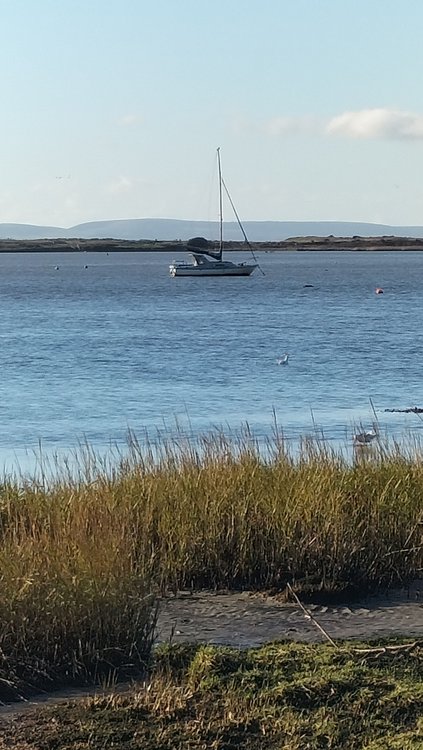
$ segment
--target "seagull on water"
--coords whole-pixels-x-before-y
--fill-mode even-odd
[[[358,433],[353,436],[354,444],[359,445],[365,445],[370,443],[379,436],[379,432],[376,428],[371,431],[365,431]]]
[[[288,364],[289,356],[289,354],[288,353],[284,353],[281,357],[277,359],[277,364],[280,365],[284,365]]]

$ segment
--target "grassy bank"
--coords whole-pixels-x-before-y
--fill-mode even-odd
[[[248,434],[235,444],[220,434],[205,437],[195,445],[165,439],[158,445],[142,448],[132,439],[128,455],[115,465],[104,466],[88,451],[79,473],[60,466],[55,479],[42,476],[24,482],[5,479],[0,490],[0,677],[12,682],[0,684],[0,693],[14,692],[24,683],[44,687],[62,682],[91,680],[109,671],[138,670],[149,657],[154,592],[191,587],[283,589],[289,581],[305,600],[309,592],[362,592],[370,588],[405,583],[423,570],[423,459],[417,452],[407,457],[396,449],[372,454],[353,464],[313,444],[305,443],[299,456],[291,457],[277,439],[262,453]]]
[[[142,686],[124,695],[99,696],[25,715],[3,728],[3,746],[17,749],[26,747],[71,749],[117,747],[121,750],[176,750],[180,748],[227,750],[242,748],[266,750],[389,750],[417,750],[423,747],[423,651],[421,646],[397,652],[358,652],[357,648],[291,644],[273,644],[264,648],[247,651],[209,647],[177,647],[160,650],[148,689]]]
[[[0,699],[10,700],[33,689],[48,689],[63,684],[82,684],[115,674],[139,673],[149,658],[154,617],[153,583],[137,563],[138,555],[128,515],[120,514],[110,499],[87,482],[79,484],[60,481],[48,489],[34,481],[23,485],[7,482],[2,485],[0,498]]]

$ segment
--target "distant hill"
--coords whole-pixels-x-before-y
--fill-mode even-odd
[[[169,219],[150,219],[146,218],[90,222],[77,225],[69,228],[6,223],[0,224],[0,239],[24,239],[29,240],[61,238],[81,238],[86,239],[103,238],[135,240],[142,239],[167,241],[178,240],[184,241],[195,236],[203,236],[213,240],[219,239],[219,222],[196,221]],[[358,236],[374,237],[381,236],[423,237],[423,226],[393,226],[381,224],[350,222],[334,222],[244,221],[243,225],[250,241],[255,242],[280,241],[291,237],[308,236],[326,237],[331,235],[347,237]],[[241,240],[240,228],[236,222],[224,222],[224,240],[233,241]]]

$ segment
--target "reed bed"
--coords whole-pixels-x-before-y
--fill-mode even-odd
[[[162,590],[188,588],[284,588],[288,582],[301,590],[366,589],[404,583],[419,575],[423,566],[423,452],[380,445],[361,454],[354,462],[317,441],[305,440],[298,454],[293,457],[279,437],[261,446],[248,431],[234,441],[217,432],[194,443],[185,440],[166,442],[149,451],[132,442],[130,458],[122,462],[115,487],[126,499],[127,507],[136,510],[137,543],[140,556]]]
[[[292,457],[279,436],[262,447],[247,430],[235,441],[218,432],[192,442],[183,438],[139,444],[132,434],[126,453],[103,462],[87,447],[72,468],[66,463],[27,479],[4,478],[0,491],[0,673],[17,685],[21,680],[38,685],[60,680],[67,682],[92,679],[108,671],[137,668],[148,658],[154,622],[155,594],[189,588],[229,588],[284,589],[288,583],[298,592],[361,592],[378,587],[405,584],[423,570],[423,453],[379,446],[352,462],[318,442],[304,441],[299,453]]]
[[[155,606],[151,582],[137,567],[137,552],[130,540],[132,532],[116,505],[117,498],[88,484],[76,486],[62,481],[49,488],[32,483],[21,485],[5,482],[1,488],[0,538],[0,699],[13,699],[34,689],[48,689],[63,684],[82,684],[125,674],[139,674],[149,659],[154,628]]]

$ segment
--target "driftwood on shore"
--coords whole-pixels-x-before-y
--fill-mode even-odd
[[[395,408],[388,408],[384,409],[385,412],[396,413],[412,413],[419,414],[423,413],[423,408],[417,407],[412,407],[403,409]]]

